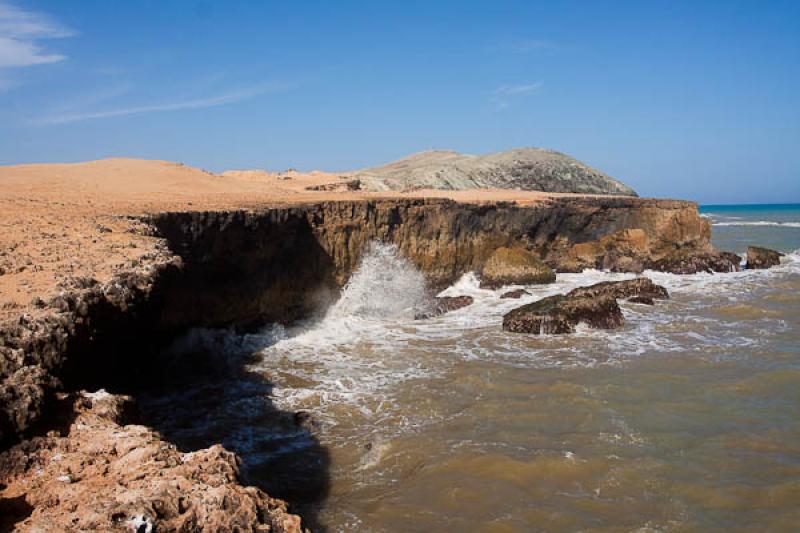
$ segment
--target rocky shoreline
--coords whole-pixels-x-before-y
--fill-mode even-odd
[[[187,458],[153,432],[121,415],[130,401],[124,394],[158,368],[157,347],[190,327],[250,326],[265,322],[287,323],[323,309],[355,268],[365,246],[374,239],[392,243],[425,274],[434,290],[446,287],[467,271],[480,271],[498,247],[524,248],[555,272],[574,272],[588,267],[640,273],[645,267],[675,272],[728,271],[739,268],[739,256],[718,252],[710,245],[710,227],[692,202],[630,198],[552,198],[533,205],[499,202],[481,204],[418,198],[345,200],[249,210],[185,211],[162,212],[134,217],[153,237],[141,257],[116,269],[110,281],[101,282],[90,277],[71,277],[0,326],[0,505],[5,522],[2,526],[30,530],[132,529],[136,531],[221,531],[225,530],[302,531],[299,519],[258,488],[239,486],[236,457],[216,446]],[[111,445],[122,437],[133,444],[122,451]],[[89,391],[110,390],[98,398]],[[104,487],[126,487],[124,493]]]

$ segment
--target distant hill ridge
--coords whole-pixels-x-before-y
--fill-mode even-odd
[[[419,189],[423,188],[456,190],[486,188],[529,190],[549,192],[621,195],[638,196],[634,190],[621,182],[569,156],[556,151],[538,148],[521,148],[478,156],[443,150],[420,152],[381,166],[360,170],[355,173],[366,189],[379,191]]]

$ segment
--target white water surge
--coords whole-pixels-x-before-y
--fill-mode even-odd
[[[559,274],[554,284],[524,287],[531,293],[518,300],[499,297],[514,286],[495,290],[480,289],[478,277],[471,272],[440,294],[449,296],[468,295],[475,299],[472,305],[439,317],[417,321],[412,317],[430,303],[424,276],[391,245],[372,243],[340,296],[321,321],[301,324],[286,331],[282,339],[260,352],[260,361],[250,368],[265,374],[275,383],[275,401],[285,409],[310,409],[334,425],[341,414],[338,405],[358,410],[358,416],[375,421],[393,410],[392,397],[402,383],[445,375],[450,368],[464,361],[484,361],[527,368],[588,367],[620,363],[646,353],[672,353],[704,348],[710,357],[721,357],[732,347],[757,346],[782,326],[778,320],[758,335],[740,334],[737,322],[712,319],[697,311],[722,305],[733,305],[769,277],[798,271],[798,254],[790,254],[783,266],[767,271],[748,271],[726,274],[699,274],[683,276],[650,271],[643,273],[668,288],[674,299],[651,306],[622,303],[627,325],[620,330],[604,331],[583,328],[571,336],[532,336],[511,334],[501,331],[502,316],[512,309],[544,297],[602,281],[629,279],[635,275],[588,270],[578,274]],[[406,420],[411,426],[422,422]]]

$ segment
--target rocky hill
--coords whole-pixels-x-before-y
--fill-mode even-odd
[[[356,175],[367,189],[375,191],[421,189],[440,189],[455,190],[489,188],[542,191],[547,192],[623,195],[636,196],[636,191],[609,176],[569,156],[555,151],[537,148],[521,148],[508,151],[478,156],[449,151],[430,151],[414,154],[385,165],[358,171]]]

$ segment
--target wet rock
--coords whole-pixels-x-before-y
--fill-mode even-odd
[[[296,426],[304,428],[310,431],[315,431],[319,429],[321,425],[313,416],[311,412],[307,411],[296,411],[293,416],[293,421]]]
[[[746,260],[746,269],[767,269],[780,264],[780,258],[785,254],[767,248],[752,246],[747,247]]]
[[[560,295],[555,295],[513,310],[505,315],[503,319],[503,330],[513,332],[539,334],[556,334],[573,333],[578,323],[584,323],[594,329],[611,329],[619,327],[624,323],[623,315],[615,298],[609,295],[601,295],[593,297],[580,297]]]
[[[422,319],[435,317],[467,306],[472,304],[474,300],[472,296],[455,296],[453,297],[438,297],[434,298],[434,302],[430,310],[426,312],[419,313],[414,317],[417,319]]]
[[[635,296],[628,298],[628,302],[641,304],[648,305],[654,305],[654,299],[652,296],[644,295],[638,295],[640,296]]]
[[[480,287],[485,288],[496,288],[506,285],[524,285],[553,283],[556,278],[555,272],[545,264],[533,253],[523,248],[518,247],[514,248],[502,247],[497,249],[490,255],[482,269]]]
[[[579,287],[570,291],[567,295],[568,297],[591,298],[602,296],[610,296],[614,298],[631,299],[637,297],[642,297],[649,298],[651,301],[657,299],[669,299],[668,291],[662,286],[655,284],[651,279],[644,277],[628,280],[604,282],[585,287]]]
[[[656,270],[678,274],[692,274],[702,272],[712,273],[717,272],[722,273],[739,271],[741,259],[737,254],[723,251],[706,251],[702,252],[684,251],[674,252],[648,264],[648,268]]]
[[[524,289],[518,289],[503,293],[500,297],[502,299],[518,299],[525,295],[529,295],[530,293]]]

